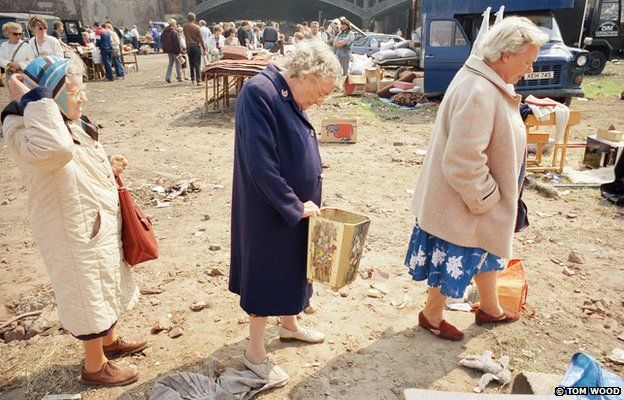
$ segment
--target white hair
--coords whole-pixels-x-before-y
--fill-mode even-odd
[[[68,52],[68,57],[69,61],[68,63],[66,75],[67,79],[71,79],[79,76],[80,78],[86,74],[86,68],[84,63],[80,57],[76,53],[72,52]]]
[[[543,32],[531,21],[527,18],[523,17],[511,16],[503,19],[503,21],[495,25],[489,30],[480,46],[480,50],[483,58],[491,62],[498,61],[504,52],[519,53],[528,45],[534,45],[538,47],[544,44],[548,41],[548,35]]]
[[[172,18],[172,20],[171,18],[168,22],[169,25],[174,26],[178,23],[177,22],[176,20]]]
[[[289,52],[284,64],[289,78],[299,78],[307,76],[315,76],[332,80],[337,88],[341,87],[343,80],[343,70],[338,60],[328,45],[319,41],[309,41],[305,42],[301,42],[295,45],[293,50]]]

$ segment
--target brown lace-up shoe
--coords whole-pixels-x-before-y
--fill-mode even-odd
[[[108,356],[118,355],[129,354],[135,353],[144,349],[147,347],[147,343],[145,340],[139,341],[126,341],[123,337],[118,337],[116,341],[109,345],[104,345],[103,348],[104,353]]]
[[[88,385],[101,386],[106,386],[110,387],[115,386],[122,386],[134,383],[138,380],[138,371],[132,368],[128,368],[122,369],[110,362],[106,362],[100,370],[96,372],[88,372],[83,369],[81,371],[81,382]]]

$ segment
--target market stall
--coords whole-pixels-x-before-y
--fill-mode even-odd
[[[267,67],[270,62],[268,59],[256,59],[248,60],[220,60],[207,65],[202,72],[202,78],[205,82],[205,94],[206,92],[205,105],[207,111],[212,104],[214,110],[219,110],[230,106],[230,99],[237,97],[245,81],[250,78],[260,73]]]

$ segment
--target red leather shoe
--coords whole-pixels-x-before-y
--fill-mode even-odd
[[[442,339],[454,341],[461,341],[464,337],[464,333],[459,330],[455,327],[444,320],[441,321],[438,327],[433,326],[426,318],[422,311],[419,314],[419,321],[418,325],[423,328],[428,330],[436,336]]]
[[[519,313],[514,311],[503,309],[503,314],[499,316],[493,316],[487,313],[480,309],[477,309],[475,316],[475,323],[478,325],[492,323],[508,323],[517,321],[519,318]]]

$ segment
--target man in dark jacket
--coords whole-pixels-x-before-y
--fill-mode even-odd
[[[276,28],[275,29],[275,24],[269,24],[264,30],[262,37],[262,41],[264,49],[270,49],[277,43],[278,39],[278,32]]]
[[[111,64],[113,53],[113,48],[111,36],[107,29],[104,29],[96,23],[97,27],[96,32],[96,43],[101,53],[102,59],[106,73],[106,77],[108,81],[114,81]]]
[[[182,50],[179,37],[177,31],[177,23],[175,19],[170,19],[167,27],[163,31],[160,37],[163,52],[167,54],[169,60],[166,72],[165,79],[167,83],[171,83],[171,78],[172,68],[175,62],[176,72],[178,82],[182,82],[181,71],[181,66],[177,56],[182,53]]]
[[[249,38],[248,31],[250,29],[250,25],[248,21],[243,21],[241,25],[238,29],[237,31],[237,35],[239,42],[241,46],[247,46],[249,42]]]

